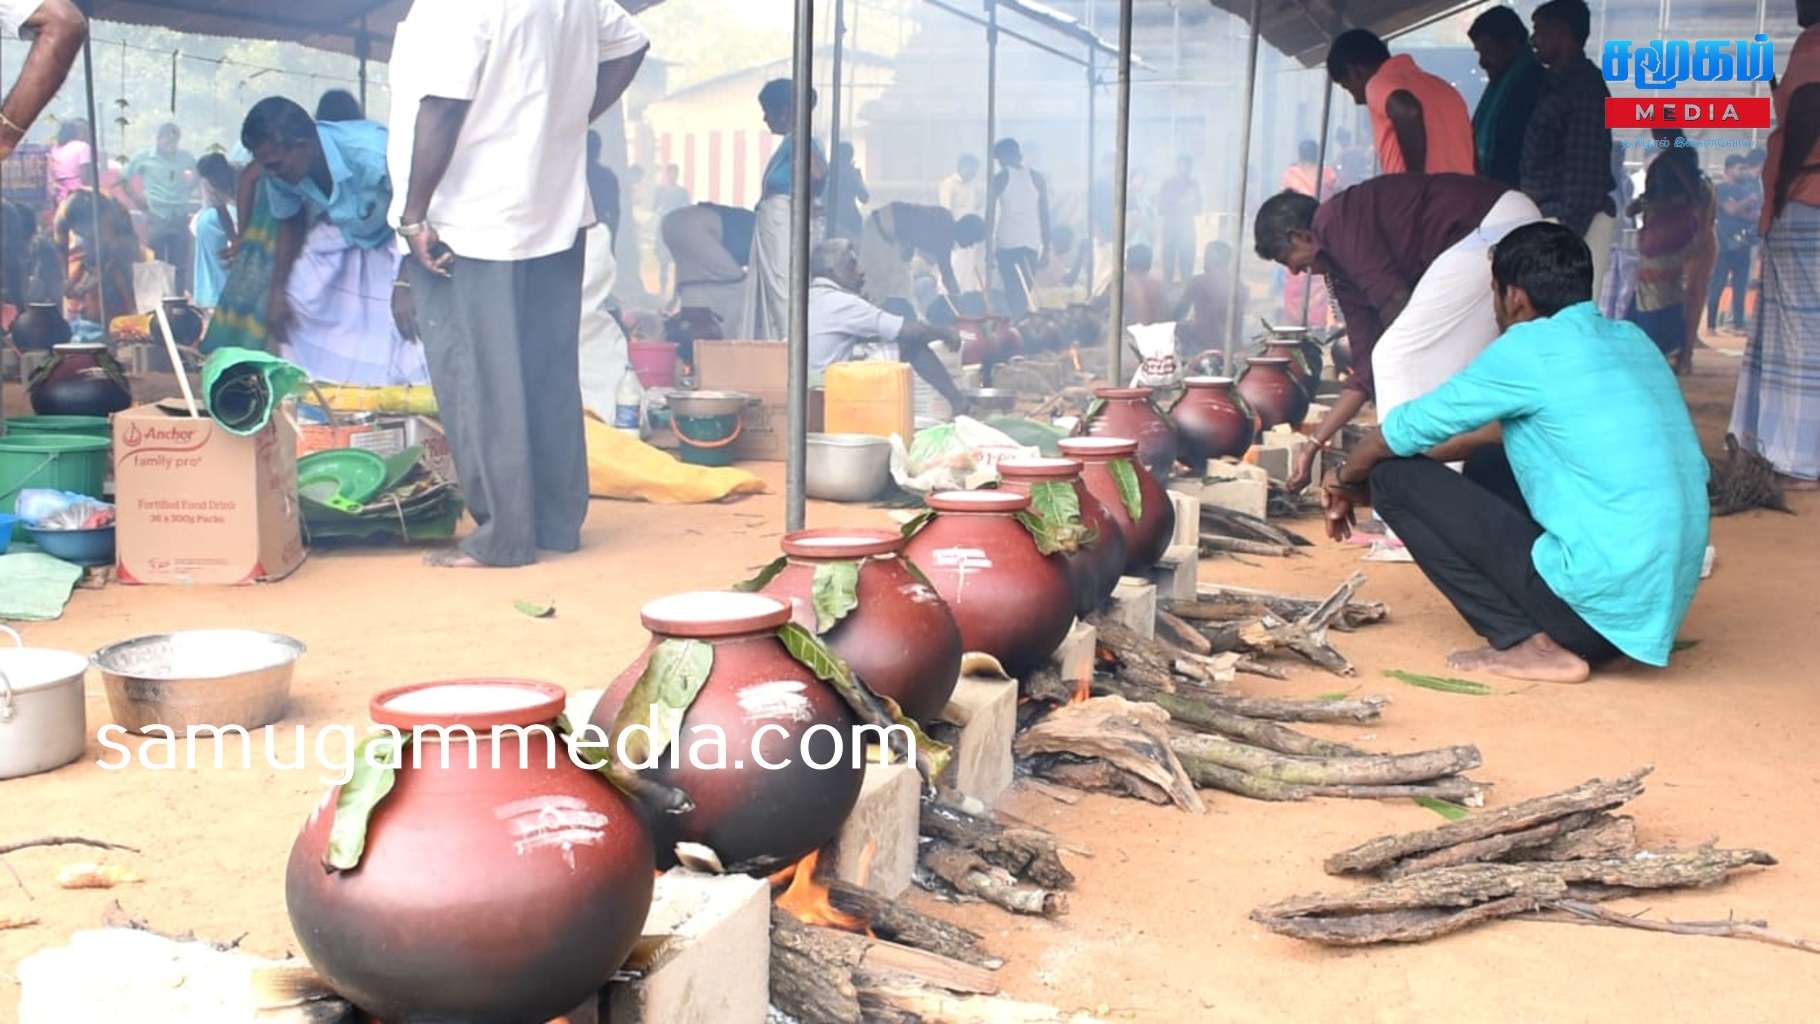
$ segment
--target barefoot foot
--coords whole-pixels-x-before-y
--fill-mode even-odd
[[[1514,679],[1561,683],[1582,683],[1589,678],[1591,671],[1587,662],[1554,642],[1545,634],[1539,633],[1517,645],[1502,651],[1493,651],[1472,667],[1479,670]]]
[[[1469,671],[1482,668],[1490,658],[1497,656],[1500,652],[1488,645],[1477,648],[1456,651],[1448,656],[1447,663],[1449,667],[1456,670]]]
[[[448,547],[429,552],[424,558],[424,563],[429,566],[443,568],[485,568],[486,564],[475,559],[465,553],[458,547]]]

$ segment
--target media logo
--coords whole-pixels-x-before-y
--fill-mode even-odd
[[[1625,39],[1607,40],[1602,51],[1601,70],[1607,82],[1627,82],[1647,95],[1608,98],[1606,122],[1610,128],[1704,128],[1737,129],[1770,128],[1773,114],[1769,97],[1667,96],[1685,82],[1771,82],[1774,77],[1774,47],[1767,35],[1759,33],[1749,40],[1711,40],[1657,39],[1639,47]]]

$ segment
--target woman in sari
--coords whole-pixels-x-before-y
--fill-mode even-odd
[[[1796,7],[1802,31],[1791,51],[1785,73],[1772,95],[1778,122],[1768,141],[1768,158],[1764,165],[1764,207],[1761,224],[1765,236],[1761,293],[1755,334],[1747,348],[1738,382],[1730,429],[1744,447],[1771,462],[1785,487],[1808,490],[1820,487],[1820,0],[1798,0]]]
[[[1664,355],[1681,362],[1692,342],[1687,311],[1691,299],[1687,287],[1691,264],[1698,250],[1704,204],[1698,182],[1699,172],[1686,170],[1677,150],[1671,150],[1657,159],[1649,169],[1644,192],[1631,207],[1643,217],[1637,243],[1639,257],[1634,294],[1626,318],[1644,329]]]
[[[205,354],[226,346],[266,351],[268,344],[267,312],[274,268],[274,251],[278,224],[266,201],[262,167],[249,160],[239,175],[234,222],[239,226],[227,245],[230,269],[200,348]]]
[[[794,85],[788,78],[769,81],[758,94],[766,126],[782,139],[764,170],[761,198],[758,204],[747,277],[742,336],[753,339],[782,339],[788,333],[794,148]],[[826,159],[812,139],[810,196],[818,196],[827,171]],[[812,245],[818,239],[821,217],[811,216]]]
[[[1285,322],[1324,328],[1330,324],[1330,305],[1324,279],[1320,275],[1288,273],[1285,280],[1283,314]],[[1337,189],[1337,170],[1331,166],[1326,167],[1318,179],[1316,173],[1320,150],[1314,140],[1303,140],[1299,145],[1298,161],[1285,171],[1281,183],[1283,189],[1322,199],[1331,197]],[[1303,321],[1305,303],[1307,320]]]
[[[54,220],[54,236],[65,258],[64,311],[79,337],[86,336],[82,325],[89,325],[87,334],[100,334],[110,318],[132,313],[134,292],[132,265],[144,257],[130,214],[118,203],[87,187],[69,194],[59,209]],[[97,216],[100,229],[99,258],[92,243]]]

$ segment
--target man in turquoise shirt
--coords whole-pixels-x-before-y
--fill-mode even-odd
[[[1554,223],[1518,227],[1494,247],[1492,274],[1501,337],[1461,372],[1427,395],[1395,408],[1338,471],[1325,496],[1330,533],[1340,539],[1350,531],[1353,505],[1371,500],[1423,571],[1489,645],[1449,657],[1454,668],[1555,682],[1584,682],[1593,666],[1623,654],[1650,665],[1664,666],[1698,583],[1708,532],[1707,465],[1674,375],[1646,335],[1632,324],[1607,320],[1591,305],[1592,257],[1581,237]],[[1464,458],[1467,472],[1454,474],[1442,462]]]

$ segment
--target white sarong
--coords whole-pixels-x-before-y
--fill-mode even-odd
[[[777,340],[787,337],[789,322],[790,244],[792,200],[788,195],[772,195],[758,203],[746,280],[741,323],[736,336],[748,339]]]
[[[292,316],[284,331],[281,353],[310,373],[317,381],[359,386],[418,385],[429,384],[429,372],[421,344],[404,339],[395,326],[391,303],[400,257],[390,246],[366,250],[347,241],[341,229],[324,219],[311,230],[286,282],[286,299]]]

